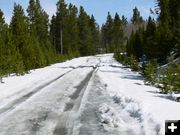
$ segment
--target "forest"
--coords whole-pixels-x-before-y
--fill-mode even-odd
[[[58,0],[56,13],[50,18],[41,5],[39,0],[29,0],[28,8],[25,11],[21,5],[15,3],[13,13],[10,24],[6,24],[3,12],[0,9],[0,76],[2,77],[13,73],[19,75],[21,75],[28,72],[29,70],[42,67],[76,57],[93,55],[101,53],[114,53],[114,57],[119,61],[125,65],[130,65],[132,69],[138,71],[140,70],[147,80],[147,81],[154,85],[158,81],[164,84],[162,90],[166,93],[172,90],[175,91],[179,90],[180,70],[179,62],[180,46],[180,5],[178,0],[156,0],[154,10],[150,9],[152,15],[145,21],[137,7],[134,8],[132,12],[132,17],[130,21],[123,15],[121,17],[117,12],[113,18],[108,11],[106,22],[101,26],[96,22],[94,15],[88,15],[84,8],[82,6],[78,9],[74,4],[68,4],[63,0]],[[157,73],[158,67],[168,63],[174,63],[175,60],[177,64],[172,64],[162,71],[163,78],[157,77]],[[157,19],[152,18],[156,15]],[[138,65],[142,62],[141,66]]]

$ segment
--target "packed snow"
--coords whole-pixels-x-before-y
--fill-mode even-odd
[[[113,58],[113,54],[100,55],[77,58],[61,63],[56,64],[43,68],[30,71],[30,73],[23,76],[10,76],[2,79],[6,83],[0,83],[0,135],[18,135],[27,134],[50,135],[62,134],[65,135],[82,135],[86,134],[99,135],[145,135],[164,135],[165,131],[165,120],[180,120],[180,103],[175,101],[168,95],[160,94],[158,88],[145,85],[142,77],[138,72],[134,72],[120,64]]]

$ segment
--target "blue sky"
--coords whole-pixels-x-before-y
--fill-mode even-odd
[[[101,24],[105,22],[106,21],[107,13],[109,10],[111,14],[113,17],[116,12],[121,16],[124,15],[129,19],[131,18],[132,14],[132,10],[136,5],[140,11],[142,16],[146,19],[149,15],[149,9],[151,8],[153,9],[155,5],[155,0],[65,0],[67,4],[68,3],[72,3],[75,4],[78,8],[81,4],[84,7],[88,14],[93,14],[95,17],[98,23]],[[9,24],[12,15],[13,7],[14,2],[21,4],[26,11],[28,5],[28,1],[30,0],[0,0],[0,9],[4,12],[6,20],[6,22],[8,22]],[[45,10],[50,16],[51,17],[56,11],[56,4],[58,0],[40,0],[42,5],[42,6]]]

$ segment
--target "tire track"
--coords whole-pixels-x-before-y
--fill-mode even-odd
[[[79,85],[74,88],[78,89],[70,96],[71,100],[70,102],[66,103],[66,107],[65,107],[64,111],[59,118],[58,122],[56,126],[53,134],[56,135],[65,135],[72,134],[73,131],[72,131],[76,120],[78,116],[78,112],[82,102],[82,99],[83,97],[89,82],[90,81],[92,77],[94,72],[95,72],[95,69],[94,69],[87,75],[85,79],[81,81]]]
[[[4,107],[0,109],[0,116],[5,113],[7,113],[11,111],[16,108],[16,107],[24,102],[30,98],[34,95],[39,92],[44,88],[48,86],[53,83],[59,79],[63,77],[74,70],[74,69],[71,70],[66,72],[59,76],[44,84],[37,87],[30,92],[17,99],[14,100]]]

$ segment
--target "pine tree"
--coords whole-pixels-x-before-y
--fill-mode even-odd
[[[139,28],[139,30],[138,30],[134,33],[133,31],[128,42],[127,47],[127,54],[128,56],[132,55],[135,56],[138,61],[140,60],[141,57],[142,59],[143,51],[143,34],[144,30],[143,28]]]
[[[167,57],[169,54],[174,45],[172,44],[174,44],[172,38],[173,40],[173,34],[170,28],[171,16],[170,18],[169,7],[169,0],[157,0],[157,6],[159,7],[160,13],[158,18],[159,24],[158,28],[157,29],[157,40],[159,48],[159,50],[157,50],[157,51],[159,55],[158,58],[159,56],[159,61],[161,62],[165,62]]]
[[[147,23],[146,30],[143,35],[144,41],[143,51],[144,53],[148,58],[149,59],[157,58],[158,57],[157,52],[158,52],[158,48],[156,44],[155,43],[155,36],[156,28],[156,24],[155,20],[150,17],[149,16]]]
[[[50,27],[50,39],[54,49],[56,52],[56,17],[57,16],[53,15],[51,20]]]
[[[4,74],[5,75],[7,67],[6,64],[6,55],[5,51],[7,51],[5,45],[5,40],[3,39],[5,39],[4,35],[5,37],[5,32],[7,28],[7,24],[6,26],[5,21],[3,14],[4,13],[0,10],[0,83],[2,82],[2,78],[1,78]]]
[[[157,70],[157,62],[155,61],[149,61],[145,66],[143,72],[144,77],[145,75],[145,83],[154,85],[157,81],[157,72],[156,74]]]
[[[32,34],[33,36],[33,34],[37,36],[38,38],[38,40],[43,41],[47,39],[48,35],[48,17],[47,13],[43,10],[40,4],[40,1],[38,0],[34,1],[36,0],[30,0],[29,3],[28,10],[27,8],[28,15],[30,26],[30,30]]]
[[[106,39],[107,35],[107,28],[105,24],[104,23],[101,27],[100,40],[100,48],[99,52],[102,53],[108,53],[108,49],[107,38]]]
[[[78,36],[79,32],[78,27],[78,20],[77,13],[78,15],[78,10],[74,5],[70,4],[69,4],[68,8],[68,12],[67,25],[66,23],[67,27],[67,33],[68,35],[66,36],[70,37],[68,39],[69,48],[68,46],[68,55],[71,57],[75,56],[79,56],[78,43],[79,38]]]
[[[49,30],[48,32],[49,26],[49,22],[47,13],[43,10],[40,4],[40,1],[38,0],[30,0],[29,3],[28,10],[27,8],[28,15],[29,25],[31,36],[34,41],[31,42],[36,43],[34,46],[38,49],[37,51],[39,55],[40,56],[36,55],[37,56],[33,59],[36,59],[37,62],[39,62],[39,64],[36,63],[36,65],[40,65],[38,67],[42,65],[50,64],[52,60],[53,54],[54,53],[52,47],[53,49],[51,42],[50,44],[49,34]]]
[[[36,33],[37,28],[36,30],[36,24],[37,22],[36,21],[37,9],[35,0],[30,0],[29,3],[28,10],[27,8],[29,22],[31,35],[33,35],[37,36],[37,31]]]
[[[91,53],[91,45],[92,45],[91,43],[92,39],[91,32],[89,25],[89,20],[90,18],[84,10],[84,9],[81,5],[80,10],[78,21],[79,33],[79,40],[80,52],[82,56],[90,55]]]
[[[123,15],[122,18],[122,23],[125,27],[128,23],[127,18]]]
[[[72,51],[73,49],[74,54],[76,57],[80,55],[78,41],[79,43],[79,36],[78,38],[79,33],[78,24],[78,10],[76,6],[72,6],[72,7],[71,9],[69,5],[70,14],[71,13],[69,17],[71,19],[69,20],[71,23],[70,38],[71,42],[70,40],[71,46]]]
[[[128,56],[128,63],[130,67],[133,71],[138,71],[139,70],[138,63],[136,57],[135,57],[132,55],[131,54],[129,58]]]
[[[112,36],[113,31],[113,27],[114,23],[113,25],[114,22],[109,12],[108,13],[107,20],[105,26],[106,24],[106,29],[107,31],[105,33],[105,37],[107,41],[107,48],[108,52],[114,52],[114,48],[115,48],[113,44],[113,34]]]
[[[113,43],[115,46],[115,50],[114,51],[118,52],[123,51],[119,49],[123,47],[120,46],[123,46],[123,38],[124,40],[123,36],[122,23],[122,22],[118,14],[116,12],[114,20],[113,33]]]
[[[173,33],[173,38],[174,44],[180,43],[180,9],[179,11],[180,7],[180,4],[178,0],[169,0],[169,10],[170,14],[169,12],[171,18],[170,27]],[[179,51],[180,53],[180,48]]]
[[[94,55],[97,51],[99,44],[99,26],[97,24],[95,19],[93,15],[92,15],[90,19],[90,23],[89,26],[90,24],[91,33],[92,41],[91,46],[92,44],[91,50],[91,54],[93,54]]]
[[[126,50],[127,52],[127,56],[134,55],[134,53],[135,55],[133,46],[135,41],[135,35],[133,30],[128,41],[127,40]]]
[[[133,10],[133,16],[131,20],[131,21],[133,24],[138,26],[143,23],[143,19],[141,15],[140,14],[139,10],[138,10],[136,6]]]
[[[65,40],[66,36],[65,36],[67,32],[66,31],[67,13],[68,15],[67,6],[67,5],[64,0],[59,0],[57,4],[56,20],[56,35],[55,33],[56,39],[56,52],[63,54],[65,53],[64,50],[65,44],[66,46]]]
[[[162,88],[162,92],[167,94],[168,93],[178,90],[179,90],[177,86],[178,86],[177,83],[177,78],[179,74],[177,71],[176,67],[174,65],[170,65],[167,70],[162,71],[163,79],[162,77],[161,83],[163,84]]]
[[[25,15],[22,6],[18,4],[14,4],[14,8],[13,15],[10,25],[10,29],[12,32],[13,38],[12,36],[13,44],[15,47],[16,55],[17,55],[15,60],[15,69],[14,69],[17,74],[20,70],[26,69],[27,70],[31,68],[33,68],[28,64],[30,64],[30,60],[29,62],[28,57],[26,57],[29,53],[27,49],[28,45],[29,38],[28,31],[27,17]]]

